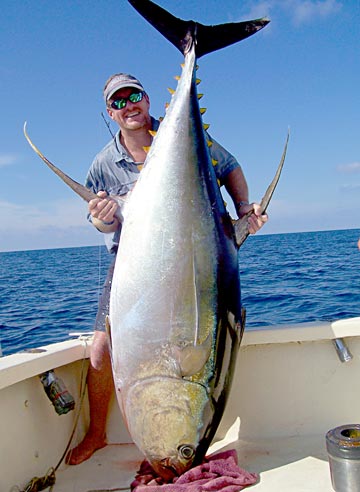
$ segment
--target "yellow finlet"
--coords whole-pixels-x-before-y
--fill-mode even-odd
[[[144,166],[143,164],[138,164],[137,167],[137,168],[140,172]]]
[[[196,81],[196,85],[199,85],[201,83],[201,79],[198,79],[197,77]]]
[[[213,142],[211,140],[207,140],[207,144],[209,148],[213,145]]]
[[[143,149],[146,153],[148,153],[151,147],[152,146],[144,146]]]
[[[202,116],[205,112],[206,112],[207,108],[200,108],[200,112]]]
[[[175,80],[179,81],[181,77],[177,75],[173,77],[175,78]]]
[[[155,137],[155,136],[157,133],[157,131],[152,130],[148,130],[149,134],[153,137]]]
[[[184,68],[185,64],[183,63],[181,63],[181,67]]]
[[[203,123],[203,127],[205,131],[209,129],[208,128],[211,126],[209,124]]]
[[[199,100],[205,95],[202,93],[198,93],[197,96],[198,100]]]
[[[175,93],[175,90],[171,88],[168,88],[169,93],[172,95]]]
[[[212,165],[215,166],[218,164],[218,160],[214,159],[212,159]]]
[[[221,187],[221,183],[219,179],[217,179],[217,184],[218,182],[219,187]]]
[[[165,109],[169,109],[168,108],[170,104],[168,103],[169,102],[165,103]]]

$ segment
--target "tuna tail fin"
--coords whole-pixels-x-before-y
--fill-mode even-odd
[[[267,25],[270,21],[265,18],[243,22],[222,24],[211,26],[207,26],[190,20],[186,21],[176,17],[150,0],[128,0],[131,5],[154,27],[185,55],[194,40],[196,44],[196,56],[199,58],[208,53],[218,50],[242,40],[252,35]]]

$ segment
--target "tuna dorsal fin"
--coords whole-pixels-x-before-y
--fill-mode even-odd
[[[185,54],[194,40],[196,43],[196,56],[199,58],[208,53],[218,50],[242,40],[252,35],[267,25],[270,21],[265,18],[235,23],[230,23],[208,26],[190,20],[186,21],[176,17],[150,0],[128,0],[131,5],[154,27],[184,54]]]

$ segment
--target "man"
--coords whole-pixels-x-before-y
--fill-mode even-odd
[[[121,225],[115,214],[119,203],[108,195],[123,196],[132,190],[137,180],[146,156],[144,148],[151,145],[152,137],[148,130],[156,131],[160,123],[149,115],[150,100],[139,80],[129,74],[114,74],[106,83],[103,93],[108,114],[119,126],[119,132],[100,152],[95,158],[87,176],[86,186],[94,191],[99,196],[89,202],[89,217],[94,226],[105,235],[105,241],[110,252],[116,255],[121,229]],[[90,415],[90,426],[82,442],[69,453],[66,460],[68,464],[78,464],[87,459],[97,450],[106,445],[106,422],[109,404],[113,389],[113,383],[107,336],[105,329],[105,318],[108,312],[111,283],[114,266],[114,261],[110,267],[99,304],[95,325],[95,333],[91,353],[87,383],[88,388]],[[240,166],[234,157],[213,140],[213,144],[210,148],[211,156],[219,163],[214,167],[221,184],[225,185],[235,205],[239,218],[253,208],[255,213],[249,218],[249,232],[253,234],[259,230],[267,220],[267,215],[260,215],[260,204],[249,204],[247,183]]]

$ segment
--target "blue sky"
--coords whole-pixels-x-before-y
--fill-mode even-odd
[[[207,24],[230,22],[268,16],[272,21],[264,30],[249,39],[200,59],[198,76],[203,80],[198,90],[205,94],[202,103],[207,109],[204,119],[210,126],[210,134],[235,155],[242,165],[248,181],[251,201],[259,201],[272,177],[280,159],[288,127],[291,133],[288,155],[282,176],[269,210],[270,218],[262,233],[279,233],[336,229],[359,228],[360,182],[360,160],[359,141],[360,97],[359,28],[360,2],[356,0],[267,0],[263,1],[229,0],[158,0],[159,4],[177,16]],[[102,237],[86,222],[86,205],[48,170],[27,144],[22,132],[24,122],[28,121],[28,133],[49,159],[78,181],[83,182],[93,157],[109,141],[110,135],[101,117],[103,111],[102,88],[109,75],[122,71],[134,74],[143,82],[151,98],[151,111],[155,118],[164,114],[164,106],[170,96],[166,87],[176,88],[174,76],[180,74],[181,54],[143,19],[125,0],[72,0],[3,0],[0,36],[0,97],[1,103],[0,164],[0,251],[35,249],[102,244]]]

